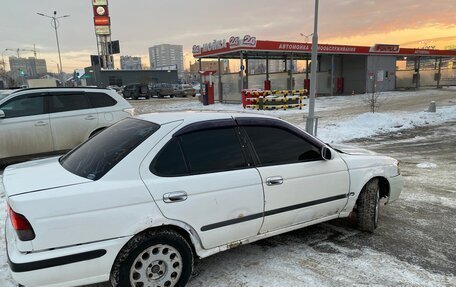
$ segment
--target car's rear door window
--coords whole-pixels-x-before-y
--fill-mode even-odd
[[[117,104],[117,101],[115,100],[110,96],[104,93],[94,93],[90,92],[85,94],[88,96],[89,100],[92,105],[92,107],[97,108],[108,107],[113,106]]]
[[[244,127],[253,145],[261,165],[265,166],[270,165],[275,165],[317,160],[322,159],[318,148],[303,138],[290,131],[277,127],[255,126]]]
[[[86,109],[90,109],[91,106],[85,94],[86,93],[52,93],[50,99],[50,112],[53,113],[63,112],[70,111]]]
[[[179,138],[173,138],[159,153],[155,159],[150,166],[150,170],[155,174],[159,176],[167,177],[180,176],[186,175],[189,173],[179,142]]]
[[[220,129],[214,129],[198,131],[182,135],[179,137],[181,142],[182,148],[190,169],[190,174],[199,174],[204,173],[225,171],[244,168],[248,166],[247,162],[244,157],[240,142],[236,132],[235,128],[222,128]]]
[[[60,160],[61,165],[69,171],[79,176],[93,180],[97,180],[102,177],[145,140],[159,129],[159,125],[151,122],[137,119],[128,118],[121,121],[106,129],[97,135],[91,138],[62,157]]]

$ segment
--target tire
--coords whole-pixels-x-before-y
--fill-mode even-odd
[[[167,230],[161,230],[159,231],[148,231],[138,235],[128,242],[117,257],[111,273],[111,283],[113,287],[159,286],[166,287],[185,287],[192,273],[193,265],[193,255],[192,250],[187,241],[179,234],[175,232]]]
[[[368,232],[372,232],[376,229],[378,225],[379,205],[379,188],[378,179],[373,179],[365,185],[358,198],[357,203],[357,209],[356,213],[357,217],[358,229]]]

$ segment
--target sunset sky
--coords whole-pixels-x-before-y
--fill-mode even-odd
[[[313,0],[288,0],[284,1],[264,0],[233,0],[227,1],[205,0],[170,0],[166,1],[154,0],[111,0],[109,4],[112,26],[112,38],[120,41],[122,55],[142,56],[144,64],[149,65],[148,47],[161,43],[182,44],[186,55],[186,67],[191,59],[191,46],[214,40],[249,34],[263,40],[306,41],[300,34],[309,34],[313,32]],[[320,43],[363,45],[371,46],[376,43],[399,44],[403,47],[419,47],[425,45],[434,45],[440,49],[451,47],[456,48],[456,0],[380,0],[320,0],[319,33]],[[38,16],[37,12],[51,15],[55,9],[59,15],[69,14],[72,16],[61,20],[59,31],[62,55],[63,69],[67,72],[90,65],[89,54],[96,54],[96,39],[94,33],[91,0],[27,0],[13,1],[1,0],[0,37],[0,50],[11,49],[30,49],[36,44],[39,58],[46,58],[49,71],[56,71],[58,59],[54,31],[50,24],[50,19]],[[33,52],[22,52],[22,56],[33,56]],[[5,58],[15,53],[8,51],[4,52]]]

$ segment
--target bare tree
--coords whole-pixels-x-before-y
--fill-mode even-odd
[[[383,85],[378,85],[379,81],[382,82],[385,80],[385,76],[381,70],[377,70],[379,58],[374,58],[372,70],[374,71],[369,78],[371,82],[372,88],[370,93],[366,93],[363,100],[369,108],[369,111],[373,113],[378,112],[379,109],[386,100],[386,98],[383,98],[382,95]]]
[[[383,102],[381,99],[381,91],[377,89],[377,77],[374,72],[374,76],[372,78],[372,92],[366,94],[363,100],[369,108],[370,112],[375,113],[376,111],[377,113],[379,108]]]
[[[5,82],[7,87],[15,87],[19,84],[17,80],[11,76],[11,72],[8,72],[3,69],[0,69],[0,79],[3,79]]]

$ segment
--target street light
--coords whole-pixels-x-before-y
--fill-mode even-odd
[[[302,33],[300,33],[300,36],[304,37],[306,42],[304,43],[308,43],[308,39],[310,38],[311,35],[312,37],[313,33],[306,35],[305,35]]]
[[[309,110],[306,123],[306,131],[313,135],[315,129],[314,125],[315,119],[314,115],[315,105],[315,97],[317,80],[316,76],[317,70],[317,57],[318,39],[318,35],[317,31],[318,27],[318,8],[319,0],[315,0],[315,4],[314,27],[314,31],[312,39],[312,43],[311,66],[311,74],[310,85]]]
[[[60,65],[59,66],[60,71],[59,72],[60,76],[62,76],[62,64],[60,50],[59,42],[58,33],[57,31],[59,26],[59,22],[58,19],[69,17],[71,15],[66,15],[57,17],[57,13],[58,12],[54,11],[53,16],[46,15],[42,13],[37,13],[38,15],[52,19],[51,24],[51,25],[55,30],[56,39],[58,52],[59,60]]]

